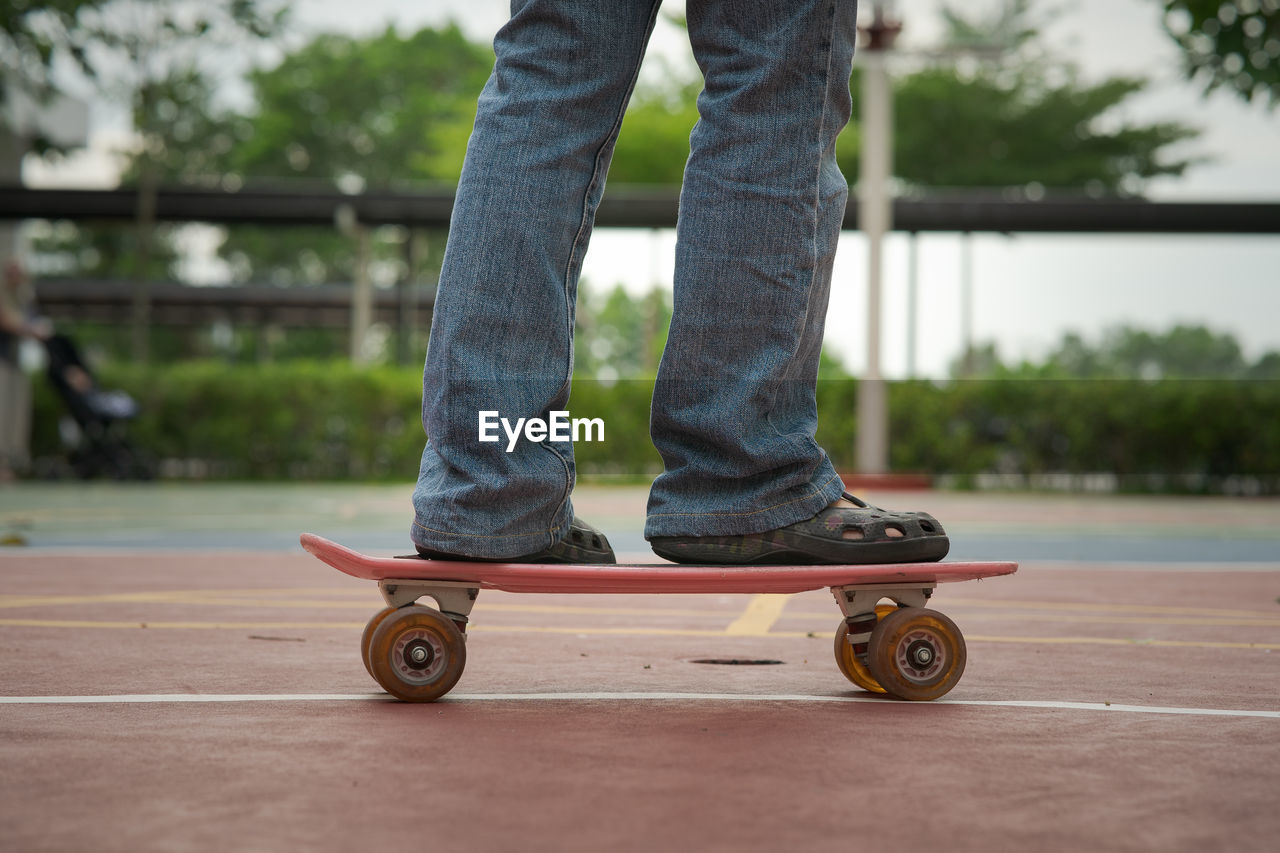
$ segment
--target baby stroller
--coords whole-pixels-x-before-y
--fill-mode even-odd
[[[69,449],[70,462],[76,475],[84,479],[106,476],[116,479],[151,479],[151,467],[132,446],[127,435],[127,423],[140,413],[136,402],[125,391],[101,389],[71,339],[56,333],[44,342],[48,357],[48,378],[67,406],[70,416],[59,425],[63,442]]]

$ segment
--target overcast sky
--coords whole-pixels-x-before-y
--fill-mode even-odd
[[[1068,329],[1093,336],[1106,326],[1123,322],[1158,330],[1179,322],[1205,323],[1238,336],[1251,357],[1280,345],[1280,238],[1026,236],[974,238],[975,337],[996,340],[1005,357],[1038,356]],[[1147,186],[1148,196],[1166,199],[1239,199],[1280,201],[1280,110],[1268,111],[1263,104],[1247,105],[1221,92],[1207,99],[1181,77],[1178,51],[1160,29],[1160,4],[1152,0],[1045,0],[1062,11],[1044,33],[1052,52],[1074,62],[1088,81],[1121,74],[1146,76],[1153,84],[1116,118],[1143,121],[1174,120],[1202,128],[1203,134],[1178,152],[1206,158],[1180,179],[1162,179]],[[362,0],[355,15],[351,0],[296,0],[293,20],[307,30],[376,31],[391,23],[406,32],[453,18],[473,39],[489,41],[506,16],[506,0]],[[952,234],[921,237],[918,368],[925,375],[942,376],[961,346],[959,312],[960,238]],[[607,287],[619,282],[638,293],[657,280],[669,286],[675,246],[672,234],[601,230],[594,236],[583,274],[590,287]],[[855,370],[865,364],[865,245],[857,234],[842,239],[827,335],[828,344]],[[886,276],[884,364],[889,376],[906,371],[906,237],[890,238]],[[938,37],[937,0],[899,0],[906,26],[901,47],[928,47]],[[102,166],[89,159],[57,176],[39,168],[27,168],[32,182],[111,182]],[[660,22],[649,51],[672,61],[689,61],[687,41],[679,28]],[[991,9],[998,0],[966,0],[965,7]],[[100,128],[111,124],[106,113],[94,118]],[[668,2],[667,11],[679,11],[684,3]]]

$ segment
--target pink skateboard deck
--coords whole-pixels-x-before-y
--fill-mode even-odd
[[[926,607],[935,585],[1012,574],[1018,569],[1014,562],[949,562],[864,565],[788,566],[727,566],[656,564],[604,565],[496,563],[368,556],[313,534],[302,534],[301,547],[331,567],[358,578],[376,581],[388,606],[374,615],[362,634],[361,653],[367,670],[385,690],[404,701],[431,702],[447,694],[461,677],[466,658],[466,627],[480,589],[517,593],[610,594],[712,593],[785,594],[830,588],[844,617],[835,632],[836,663],[847,679],[864,690],[911,700],[931,700],[948,692],[959,680],[966,662],[965,642],[958,628],[947,616]],[[437,609],[417,604],[422,597],[435,599]]]
[[[602,565],[507,563],[431,560],[414,557],[377,557],[365,555],[314,534],[302,534],[300,541],[304,549],[328,565],[354,577],[377,581],[403,580],[455,582],[473,584],[478,588],[518,593],[594,594],[731,593],[797,593],[817,589],[862,584],[939,583],[965,581],[1015,573],[1018,564],[1011,562],[942,562],[862,565],[778,566],[702,566],[665,563]]]

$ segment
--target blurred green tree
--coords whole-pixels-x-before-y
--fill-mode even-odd
[[[1280,351],[1271,350],[1267,352],[1254,363],[1248,367],[1245,373],[1245,378],[1261,380],[1280,380]]]
[[[96,0],[48,0],[36,3],[13,0],[0,6],[0,92],[0,126],[6,121],[9,112],[4,109],[15,90],[41,103],[58,91],[52,76],[52,68],[60,52],[73,50],[64,37],[81,9],[98,5]],[[43,154],[59,150],[54,142],[37,133],[31,140],[33,151]]]
[[[427,182],[457,182],[479,95],[492,66],[492,50],[468,41],[456,24],[437,29],[428,28],[403,38],[392,29],[364,38],[322,34],[286,56],[278,66],[249,74],[255,107],[249,115],[226,117],[226,134],[234,143],[221,157],[222,170],[240,180],[259,182],[305,180],[355,192],[368,188],[404,188]],[[234,279],[299,284],[353,280],[358,257],[356,243],[331,229],[273,229],[238,227],[230,229],[219,253],[230,262]],[[412,254],[422,262],[409,271],[408,234],[402,228],[376,229],[370,242],[374,283],[384,286],[402,278],[431,278],[438,267],[444,235],[429,235],[425,251]]]
[[[1272,109],[1280,102],[1280,0],[1161,0],[1164,8],[1163,24],[1167,33],[1182,49],[1187,77],[1202,83],[1206,94],[1218,88],[1229,89],[1245,101],[1266,98]]]
[[[226,164],[230,170],[246,178],[311,178],[356,191],[367,187],[384,188],[420,180],[456,180],[461,166],[460,126],[471,129],[478,95],[493,64],[490,49],[469,42],[455,24],[438,29],[427,28],[403,38],[392,27],[373,37],[361,38],[332,34],[321,35],[285,57],[278,66],[248,75],[256,106]]]
[[[632,296],[620,283],[606,293],[596,293],[584,283],[580,288],[575,333],[575,375],[583,378],[612,379],[652,378],[656,373],[672,314],[671,295],[656,287],[645,294]]]
[[[589,379],[654,379],[665,343],[672,315],[671,293],[656,286],[647,292],[633,295],[620,284],[605,292],[596,291],[584,282],[579,294],[575,335],[575,377]],[[853,378],[838,357],[825,350],[820,357],[819,378],[823,380],[845,380]]]
[[[690,151],[689,136],[698,117],[696,101],[702,82],[688,79],[668,64],[668,71],[659,82],[651,82],[638,87],[627,109],[618,137],[608,179],[613,183],[678,185],[682,181],[684,166]]]
[[[269,38],[281,28],[287,8],[282,0],[99,0],[90,3],[67,0],[35,4],[20,0],[4,12],[6,59],[20,71],[30,90],[52,86],[50,70],[60,59],[68,60],[101,99],[129,107],[137,140],[126,179],[138,188],[135,236],[131,250],[135,283],[132,349],[135,360],[147,359],[150,329],[147,285],[153,263],[156,195],[161,180],[175,168],[175,160],[185,160],[208,129],[208,103],[214,79],[226,65],[226,52],[243,51],[251,41]]]
[[[156,113],[173,119],[167,124],[157,122],[156,131],[135,149],[124,153],[121,181],[126,186],[145,187],[151,192],[163,184],[235,185],[233,179],[223,174],[217,157],[231,149],[232,141],[227,124],[213,107],[215,83],[198,70],[187,68],[149,84]],[[177,278],[182,257],[177,245],[186,226],[160,223],[149,226],[144,257],[137,252],[142,235],[137,224],[132,229],[118,224],[64,221],[53,223],[35,223],[28,232],[35,274],[45,278],[70,277],[122,280],[132,276],[149,282]]]
[[[1146,86],[1140,79],[1115,78],[1092,86],[1071,82],[1050,85],[1040,69],[1023,69],[1010,75],[984,71],[967,78],[952,68],[935,67],[906,76],[896,84],[894,172],[914,188],[949,187],[1004,187],[1037,184],[1044,188],[1082,190],[1096,195],[1138,192],[1150,177],[1182,174],[1190,161],[1166,156],[1166,148],[1196,135],[1196,131],[1177,123],[1116,124],[1109,120],[1117,107]]]
[[[943,43],[945,48],[972,51],[979,54],[995,51],[1003,56],[1020,51],[1034,44],[1043,25],[1061,13],[1061,8],[1051,8],[1047,12],[1033,8],[1031,0],[1004,0],[997,6],[975,9],[966,7],[964,12],[945,2],[939,11],[944,27]],[[1036,14],[1043,16],[1037,20]]]
[[[1280,352],[1266,352],[1253,363],[1247,360],[1237,339],[1229,333],[1215,331],[1205,326],[1180,324],[1164,331],[1154,332],[1126,325],[1115,326],[1104,331],[1096,342],[1090,342],[1076,332],[1066,333],[1055,348],[1041,361],[1008,366],[1003,363],[994,344],[987,343],[974,347],[974,377],[990,377],[1176,380],[1197,379],[1280,379]],[[961,359],[953,364],[953,376],[960,376]]]
[[[1093,85],[1080,82],[1078,72],[1070,63],[1055,57],[1042,40],[1041,31],[1057,12],[1043,13],[1027,0],[1007,0],[990,12],[974,11],[944,4],[941,11],[945,30],[940,52],[922,68],[896,78],[894,173],[913,189],[1039,186],[1036,193],[1061,189],[1084,191],[1094,195],[1139,192],[1150,177],[1182,174],[1191,161],[1169,155],[1170,146],[1196,136],[1199,131],[1174,121],[1145,124],[1118,121],[1117,110],[1148,85],[1142,78],[1115,77]],[[841,138],[838,157],[847,176],[857,175],[857,127],[851,127]],[[855,117],[860,89],[855,68]]]

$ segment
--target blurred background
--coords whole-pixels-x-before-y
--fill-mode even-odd
[[[346,3],[335,0],[11,0],[0,13],[0,258],[3,262],[4,479],[303,480],[412,481],[421,450],[420,373],[454,186],[506,3],[493,0]],[[1280,488],[1280,0],[982,0],[862,2],[864,44],[854,65],[854,119],[839,141],[839,162],[854,191],[837,262],[820,393],[821,440],[843,473],[887,474],[944,488],[1264,495]],[[647,438],[649,393],[670,316],[676,198],[701,82],[684,34],[682,2],[666,2],[620,135],[581,287],[573,413],[606,419],[606,442],[579,446],[580,475],[590,483],[641,483],[661,468]],[[881,403],[859,397],[859,377],[885,381]],[[887,234],[859,219],[878,204],[887,211]],[[881,446],[861,447],[858,435],[882,434]]]

